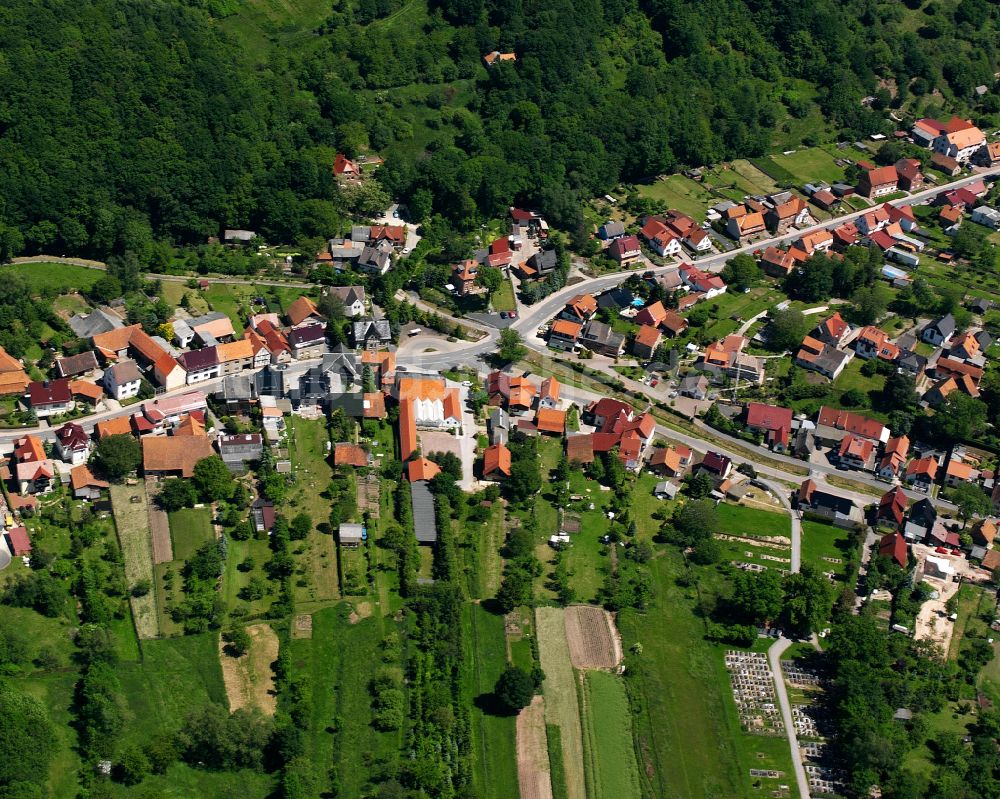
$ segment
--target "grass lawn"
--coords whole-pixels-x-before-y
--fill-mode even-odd
[[[117,783],[111,783],[112,796],[124,798],[142,796],[153,796],[164,799],[264,799],[273,795],[276,781],[274,775],[251,770],[231,771],[212,771],[194,768],[182,763],[175,763],[162,775],[152,775],[145,777],[140,793]]]
[[[169,514],[169,522],[174,560],[179,561],[187,561],[200,546],[214,538],[211,520],[211,508],[186,508]]]
[[[583,695],[581,705],[583,709],[585,753],[584,761],[587,779],[587,794],[594,799],[637,799],[641,796],[638,769],[633,746],[632,721],[624,685],[620,678],[610,673],[601,671],[588,671],[582,683]]]
[[[270,591],[274,590],[276,584],[267,580],[262,566],[269,560],[272,554],[266,539],[252,539],[243,541],[230,538],[228,553],[225,564],[221,594],[229,610],[240,604],[247,604],[249,616],[257,616],[265,612],[275,597],[272,592],[257,600],[247,601],[239,597],[239,592],[254,576],[264,581]],[[248,558],[252,558],[254,564],[253,568],[245,571],[236,568]]]
[[[141,745],[159,733],[180,729],[189,714],[212,703],[228,707],[220,667],[216,632],[168,639],[145,641],[142,645],[142,663],[120,664],[118,673],[127,707],[127,722],[122,739]],[[162,775],[147,776],[142,785],[152,795],[180,799],[190,797],[201,799],[263,799],[273,792],[275,781],[273,775],[255,771],[217,772],[193,768],[182,763],[175,763]],[[136,794],[123,786],[112,784],[113,796],[128,797]],[[59,796],[72,794],[57,792]]]
[[[379,732],[371,726],[372,712],[368,683],[378,665],[384,662],[381,640],[397,626],[388,618],[377,613],[354,624],[349,621],[351,607],[345,603],[313,613],[312,638],[294,639],[289,643],[296,673],[303,675],[312,688],[313,712],[306,739],[307,759],[314,763],[321,794],[329,787],[328,772],[331,766],[338,776],[341,797],[367,795],[369,769],[357,767],[366,758],[393,759],[402,742],[399,732]],[[370,664],[363,669],[358,664]]]
[[[281,315],[294,300],[303,295],[316,296],[317,291],[277,286],[260,286],[253,284],[228,284],[212,283],[207,290],[191,293],[201,296],[212,309],[227,314],[233,322],[235,328],[239,330],[243,329],[245,316],[250,308],[250,301],[257,297],[263,297],[267,302],[268,310]]]
[[[802,534],[802,563],[810,563],[825,572],[834,572],[843,577],[849,555],[850,539],[849,532],[833,525],[811,520],[803,520],[801,524]],[[838,559],[841,563],[833,563],[824,558]]]
[[[613,495],[610,491],[602,491],[598,482],[588,479],[581,470],[570,470],[570,494],[585,497],[582,501],[571,502],[569,509],[580,516],[581,531],[572,536],[572,544],[564,555],[570,576],[569,583],[578,601],[593,602],[605,579],[605,574],[608,568],[608,548],[600,540],[608,531],[610,524],[604,508]],[[594,510],[588,508],[592,502]]]
[[[745,321],[774,306],[774,289],[770,286],[757,286],[748,293],[726,293],[707,301],[711,310],[711,320],[707,322],[704,328],[705,333],[714,339],[718,339],[736,331],[739,327],[741,321]]]
[[[21,277],[34,292],[38,294],[49,291],[60,294],[81,291],[88,291],[105,273],[100,270],[79,266],[57,263],[31,263],[3,266],[0,270],[0,279],[9,274],[15,274]]]
[[[300,603],[326,603],[339,598],[335,544],[332,536],[319,533],[314,526],[328,519],[330,510],[329,501],[320,495],[332,480],[333,470],[327,458],[326,445],[329,439],[324,420],[308,420],[293,416],[289,419],[288,428],[289,453],[296,481],[281,509],[288,519],[300,512],[309,513],[314,525],[305,542],[304,553],[296,558],[301,572],[296,588],[296,601]],[[293,551],[297,551],[302,542],[293,542]]]
[[[789,155],[778,153],[770,156],[772,161],[795,176],[798,184],[823,181],[829,183],[839,182],[843,181],[845,174],[844,169],[835,163],[835,157],[825,150],[819,147],[812,147],[799,149]]]
[[[675,583],[683,567],[680,554],[668,549],[649,563],[654,597],[652,608],[644,614],[628,609],[619,614],[618,621],[626,650],[639,641],[643,653],[637,656],[636,668],[625,674],[631,682],[636,741],[641,760],[639,771],[646,796],[682,796],[688,799],[735,799],[750,795],[749,779],[737,758],[737,743],[732,724],[728,682],[720,657],[703,639],[703,622],[694,614],[698,591],[707,588],[698,584],[684,590]]]
[[[637,187],[641,196],[663,201],[670,207],[688,214],[700,222],[704,220],[706,209],[717,201],[710,192],[696,182],[680,174],[674,174],[652,184]]]
[[[921,714],[921,718],[926,722],[927,740],[931,741],[942,735],[967,735],[968,728],[975,720],[974,714],[964,715],[958,713],[956,705],[949,702],[941,711],[933,714]],[[925,743],[910,750],[906,755],[903,762],[903,767],[930,778],[934,769],[934,755]]]
[[[516,750],[516,717],[512,715],[498,715],[487,711],[492,692],[500,674],[507,665],[504,617],[488,612],[479,604],[465,604],[462,609],[463,642],[466,667],[463,671],[462,690],[462,703],[471,708],[473,778],[476,796],[485,799],[505,799],[518,796],[518,784]]]
[[[502,282],[498,290],[491,295],[491,305],[495,311],[509,311],[516,310],[516,303],[513,286],[509,278],[505,278]]]
[[[119,666],[118,672],[132,717],[126,737],[137,742],[144,742],[165,729],[176,729],[191,712],[210,703],[227,704],[218,652],[217,632],[143,642],[141,664]]]
[[[738,160],[724,166],[720,166],[713,170],[704,170],[705,185],[709,186],[716,192],[738,202],[743,200],[745,195],[767,195],[775,192],[778,188],[772,179],[748,161],[744,160]]]
[[[790,538],[791,532],[790,519],[786,513],[777,513],[723,502],[716,507],[721,531],[732,535],[751,536],[782,536]]]
[[[153,564],[145,487],[141,482],[134,486],[112,484],[110,492],[118,536],[124,559],[125,573],[128,585],[132,586],[143,580],[153,581]],[[158,633],[157,611],[154,590],[141,597],[129,597],[135,619],[137,633],[140,639],[155,638]],[[139,502],[131,501],[138,496]]]
[[[42,703],[53,725],[55,733],[55,744],[49,770],[49,794],[53,797],[68,797],[77,795],[78,785],[77,774],[80,767],[80,761],[77,751],[77,735],[71,725],[73,720],[70,710],[73,704],[75,685],[78,676],[75,670],[17,679],[13,683],[17,690],[34,697]],[[4,607],[5,614],[15,609]]]
[[[238,12],[222,19],[218,24],[242,42],[244,55],[251,61],[265,62],[278,41],[283,47],[294,46],[298,50],[317,41],[313,31],[329,14],[329,4],[321,0],[283,0],[279,2],[272,0],[245,0],[233,6],[238,7]]]
[[[505,511],[502,503],[495,503],[490,510],[490,516],[484,524],[469,524],[466,535],[475,538],[478,542],[474,557],[474,562],[470,564],[471,574],[470,592],[474,598],[481,598],[493,597],[500,585],[502,572],[502,560],[499,549],[503,546],[506,532],[505,525]]]

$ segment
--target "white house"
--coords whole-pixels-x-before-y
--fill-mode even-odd
[[[995,230],[1000,230],[1000,212],[994,209],[984,205],[974,209],[971,216],[973,222],[992,228]]]
[[[362,316],[365,312],[365,302],[366,294],[363,286],[346,286],[344,287],[330,287],[324,290],[328,294],[336,296],[343,302],[345,316],[352,317]]]
[[[980,129],[968,123],[966,127],[950,132],[944,132],[935,139],[933,147],[934,151],[952,158],[961,163],[967,163],[985,142],[985,136]]]
[[[74,466],[86,463],[90,453],[90,439],[80,425],[70,422],[59,428],[56,432],[55,450],[61,460]]]
[[[134,360],[125,360],[114,365],[105,370],[103,378],[104,387],[110,396],[119,401],[137,396],[141,386],[142,374]]]

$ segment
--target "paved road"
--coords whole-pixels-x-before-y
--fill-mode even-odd
[[[791,550],[790,569],[792,573],[800,572],[801,556],[801,525],[799,515],[791,506],[788,489],[781,485],[763,479],[761,482],[777,497],[789,515],[791,524]]]
[[[778,701],[780,706],[790,748],[797,785],[801,799],[810,799],[809,784],[804,767],[794,726],[792,714],[781,667],[781,656],[793,642],[781,636],[768,650],[768,658],[773,677]]]

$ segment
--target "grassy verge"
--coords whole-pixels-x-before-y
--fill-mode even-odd
[[[561,734],[559,726],[555,724],[546,724],[546,731],[549,759],[552,790],[553,799],[567,799],[565,769],[562,752]]]
[[[25,281],[33,293],[40,294],[46,292],[66,293],[90,290],[97,281],[105,275],[103,271],[75,265],[56,263],[30,263],[3,266],[0,270],[0,279],[9,274],[16,275]]]

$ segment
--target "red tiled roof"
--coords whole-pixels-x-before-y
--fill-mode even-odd
[[[539,431],[553,433],[562,435],[565,429],[565,422],[566,412],[561,410],[546,408],[539,408],[536,413],[535,426]]]
[[[897,562],[900,566],[905,568],[907,561],[907,545],[906,540],[902,534],[897,532],[885,536],[880,540],[879,552],[880,556],[888,557]]]
[[[880,422],[858,414],[828,407],[823,405],[819,411],[817,419],[818,424],[842,430],[874,440],[880,440],[885,428]]]
[[[334,453],[334,463],[336,466],[345,465],[357,467],[366,467],[368,464],[368,457],[366,452],[361,446],[351,443],[336,443]]]
[[[34,407],[41,407],[47,405],[69,403],[72,399],[69,379],[63,378],[49,381],[32,381],[28,387],[30,404]]]
[[[594,447],[593,436],[590,434],[579,434],[566,437],[566,453],[568,461],[584,464],[593,462],[594,458]]]
[[[21,526],[11,527],[7,532],[7,536],[11,546],[11,553],[14,557],[18,557],[29,554],[32,550],[31,540],[25,527]]]
[[[424,457],[420,457],[411,461],[407,465],[407,475],[410,482],[425,481],[433,479],[441,470],[438,464]]]
[[[746,424],[751,427],[759,428],[765,430],[771,430],[790,429],[793,413],[791,409],[783,407],[754,402],[750,402],[746,409]]]
[[[317,306],[310,298],[303,296],[299,296],[289,307],[286,315],[293,326],[296,326],[310,317],[319,315]]]
[[[483,473],[485,477],[498,472],[506,476],[510,476],[512,459],[510,450],[502,443],[496,443],[487,448],[484,453]]]

